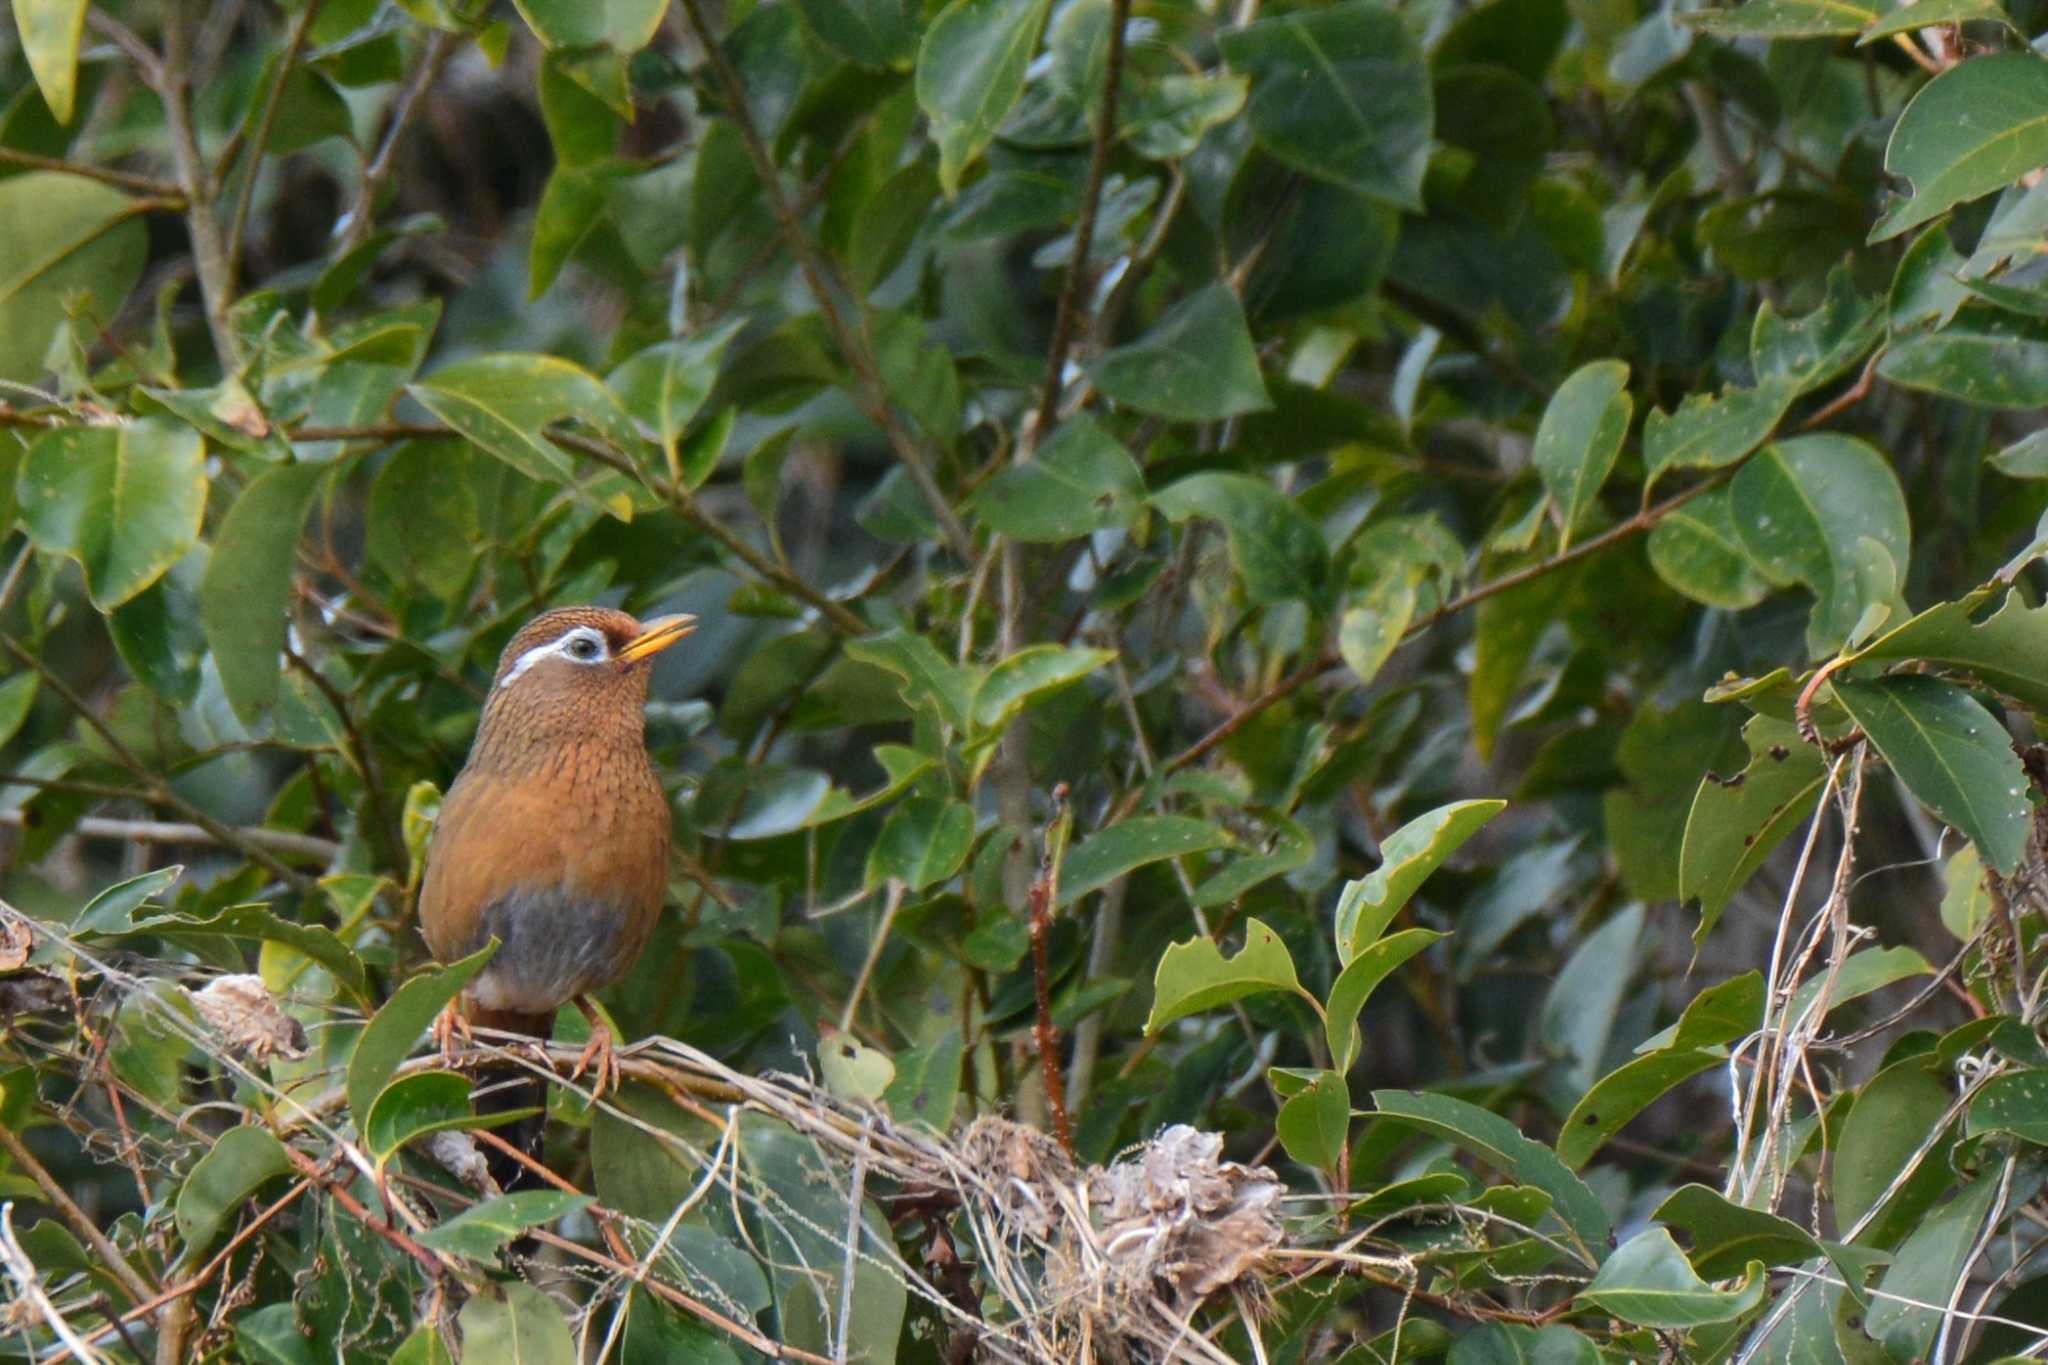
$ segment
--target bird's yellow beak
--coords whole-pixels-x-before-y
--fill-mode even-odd
[[[641,632],[623,647],[617,657],[620,663],[632,663],[660,652],[695,630],[697,618],[689,614],[678,614],[659,618],[645,624]]]

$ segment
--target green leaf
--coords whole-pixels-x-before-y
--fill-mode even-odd
[[[1915,1153],[1941,1123],[1952,1099],[1947,1085],[1926,1067],[1924,1057],[1895,1063],[1864,1084],[1838,1133],[1829,1172],[1837,1225],[1844,1235],[1890,1193],[1882,1210],[1855,1240],[1862,1246],[1889,1247],[1910,1228],[1951,1182],[1947,1156],[1954,1139],[1945,1133],[1936,1138],[1916,1173],[1895,1191],[1891,1191]]]
[[[1870,241],[1886,240],[1930,220],[1959,203],[2000,190],[2048,162],[2048,62],[2024,50],[1974,57],[1956,64],[1927,83],[1904,108],[1886,146],[1885,170],[1912,182],[1913,197],[1894,206],[1871,230]]]
[[[1437,808],[1404,824],[1382,841],[1382,864],[1366,877],[1346,884],[1335,910],[1333,925],[1337,954],[1348,967],[1378,937],[1430,875],[1489,820],[1507,806],[1502,799],[1461,801]]]
[[[76,90],[77,58],[88,0],[15,0],[12,6],[22,50],[46,104],[58,123],[67,125],[72,121]]]
[[[1362,1042],[1357,1020],[1365,1004],[1378,985],[1399,966],[1447,934],[1413,927],[1372,941],[1348,963],[1331,987],[1326,1010],[1325,1027],[1335,1070],[1340,1074],[1346,1073],[1361,1054]]]
[[[1623,360],[1594,361],[1575,371],[1553,395],[1537,428],[1531,457],[1546,488],[1558,506],[1564,531],[1559,547],[1568,546],[1573,529],[1580,526],[1619,455],[1633,413],[1634,403],[1627,391],[1629,367]]]
[[[1730,485],[1736,524],[1750,556],[1764,576],[1779,585],[1804,584],[1818,599],[1808,631],[1809,648],[1816,656],[1833,652],[1857,630],[1867,609],[1897,600],[1899,571],[1909,562],[1910,528],[1904,497],[1890,463],[1873,447],[1852,438],[1823,433],[1773,444],[1743,466]],[[1890,558],[1890,581],[1873,585],[1865,572],[1861,542],[1872,541]]]
[[[1988,1214],[2002,1221],[2006,1209],[1992,1210],[2000,1197],[2001,1178],[1995,1170],[1979,1176],[1954,1197],[1918,1222],[1875,1287],[1862,1330],[1895,1361],[1926,1361],[1951,1299],[1967,1277]]]
[[[1259,359],[1239,299],[1220,283],[1201,288],[1172,307],[1135,341],[1105,352],[1089,366],[1094,383],[1106,397],[1137,410],[1178,421],[1207,422],[1272,408],[1272,403],[1260,370]]]
[[[1071,417],[1029,460],[1002,470],[968,501],[965,507],[995,532],[1022,542],[1055,543],[1109,528],[1132,526],[1142,513],[1145,488],[1142,471],[1127,449],[1087,413]]]
[[[478,974],[498,948],[494,941],[478,952],[449,965],[431,969],[412,977],[374,1014],[358,1040],[349,1061],[346,1083],[350,1107],[360,1124],[379,1095],[440,1011]]]
[[[1688,598],[1706,605],[1738,610],[1760,603],[1770,591],[1770,583],[1758,573],[1742,542],[1728,488],[1722,487],[1710,490],[1668,513],[1651,532],[1646,546],[1650,565],[1665,583]]]
[[[1325,8],[1269,17],[1219,35],[1219,46],[1232,69],[1252,79],[1248,115],[1255,137],[1278,161],[1397,208],[1422,211],[1422,179],[1435,126],[1428,68],[1418,44],[1399,13],[1375,4],[1351,0]]]
[[[958,192],[962,173],[990,143],[1022,91],[1027,67],[1050,9],[1050,0],[951,0],[926,29],[916,60],[916,97],[928,117],[940,154],[940,183],[949,198]]]
[[[131,917],[133,930],[171,936],[218,936],[284,945],[324,967],[359,1002],[367,1006],[370,1001],[366,970],[360,958],[329,928],[286,919],[262,904],[245,904],[201,915],[176,910],[162,915]]]
[[[1555,1212],[1589,1248],[1605,1244],[1611,1222],[1597,1196],[1546,1147],[1524,1136],[1510,1121],[1470,1103],[1440,1094],[1391,1090],[1373,1091],[1374,1106],[1391,1121],[1432,1133],[1471,1153],[1521,1184],[1533,1186],[1551,1195]]]
[[[679,440],[712,391],[726,348],[744,322],[736,318],[689,338],[656,343],[634,354],[612,371],[605,381],[629,414],[651,430],[670,460],[672,476],[683,474],[677,463]],[[684,484],[694,491],[712,471],[705,469]]]
[[[1654,1226],[1636,1235],[1609,1256],[1592,1282],[1578,1292],[1577,1301],[1637,1325],[1664,1328],[1687,1328],[1730,1321],[1746,1315],[1760,1303],[1767,1286],[1761,1262],[1750,1262],[1741,1285],[1730,1291],[1717,1290],[1698,1277],[1666,1229]]]
[[[492,1362],[496,1365],[576,1365],[578,1354],[567,1323],[553,1298],[521,1280],[484,1282],[464,1304],[458,1316],[463,1359]]]
[[[1406,575],[1387,575],[1378,579],[1364,595],[1346,604],[1339,618],[1338,644],[1340,653],[1361,683],[1370,682],[1405,637],[1419,601],[1415,582]]]
[[[1257,993],[1301,990],[1290,953],[1277,934],[1256,918],[1247,921],[1245,946],[1233,957],[1225,958],[1212,939],[1200,937],[1167,947],[1155,974],[1155,1000],[1144,1030],[1150,1035],[1175,1020]]]
[[[1879,376],[1892,383],[1944,395],[1982,408],[2029,409],[2048,404],[2048,323],[1977,307],[1963,309],[1949,326],[1896,339],[1887,349],[1876,369]]]
[[[1879,16],[1878,8],[1850,0],[1751,0],[1737,7],[1700,9],[1678,15],[1680,23],[1723,37],[1806,38],[1859,33]]]
[[[1702,392],[1689,395],[1675,412],[1668,415],[1656,408],[1646,416],[1643,434],[1643,456],[1648,482],[1653,483],[1665,471],[1676,468],[1719,468],[1740,460],[1769,437],[1797,395],[1797,386],[1787,380],[1774,380],[1746,389],[1726,388],[1718,396]]]
[[[1644,906],[1639,902],[1629,905],[1579,941],[1551,983],[1538,1019],[1538,1036],[1544,1052],[1552,1059],[1551,1084],[1560,1099],[1580,1095],[1597,1081],[1623,994],[1635,972],[1644,922]]]
[[[546,48],[583,48],[605,43],[620,52],[634,52],[651,42],[668,7],[667,0],[515,0],[516,7]]]
[[[1168,858],[1183,856],[1229,845],[1229,836],[1215,823],[1185,816],[1166,815],[1129,818],[1103,829],[1084,839],[1063,861],[1057,905],[1065,907],[1139,867]]]
[[[972,715],[976,728],[990,732],[999,731],[1038,696],[1081,679],[1115,659],[1114,650],[1041,644],[1028,646],[1012,654],[990,669],[975,692]]]
[[[2048,1145],[2048,1069],[2029,1068],[1999,1076],[1986,1083],[1972,1101],[1967,1114],[1967,1132],[1971,1135],[1993,1132],[2011,1133],[2032,1144]]]
[[[39,551],[72,558],[81,564],[94,606],[109,612],[142,593],[183,557],[197,541],[208,490],[203,443],[196,431],[147,417],[117,426],[60,429],[43,434],[27,449],[18,478],[17,492],[21,522]],[[21,183],[22,177],[0,183],[0,196]],[[0,337],[6,337],[4,303],[0,303]]]
[[[416,1328],[390,1357],[389,1365],[456,1365],[455,1359],[433,1323],[427,1323]],[[297,1328],[293,1327],[291,1331],[296,1335]]]
[[[1913,29],[1943,24],[1983,21],[1996,23],[2018,33],[1999,0],[1917,0],[1915,5],[1898,7],[1869,25],[1858,37],[1858,47]]]
[[[919,892],[952,876],[964,863],[974,836],[974,813],[965,803],[947,798],[912,797],[893,809],[869,853],[865,880],[870,887],[890,878],[900,881],[912,892]]]
[[[941,722],[957,731],[965,731],[979,680],[973,669],[951,662],[924,637],[898,629],[844,642],[847,657],[884,669],[903,680],[902,697],[913,709],[930,709]]]
[[[74,933],[116,934],[132,930],[134,911],[160,896],[178,881],[184,870],[182,866],[172,865],[150,871],[114,884],[97,894],[79,913],[71,926]]]
[[[1727,1062],[1722,1050],[1694,1047],[1682,1047],[1652,1052],[1632,1059],[1603,1077],[1582,1095],[1561,1124],[1556,1149],[1560,1160],[1571,1170],[1579,1170],[1618,1132],[1646,1108],[1685,1080]]]
[[[1297,599],[1314,603],[1322,594],[1327,577],[1328,550],[1320,531],[1296,505],[1263,480],[1240,474],[1206,473],[1184,478],[1152,496],[1153,505],[1175,522],[1197,515],[1220,521],[1228,531],[1231,556],[1247,595],[1256,602]]]
[[[963,1049],[958,1028],[949,1028],[931,1043],[899,1053],[895,1059],[895,1077],[883,1095],[884,1103],[899,1123],[921,1122],[940,1134],[948,1132],[958,1103]]]
[[[873,68],[900,69],[908,67],[918,52],[921,6],[908,0],[797,0],[805,19],[821,40],[855,62]]]
[[[895,1065],[888,1053],[868,1045],[849,1032],[827,1027],[820,1038],[817,1051],[820,1074],[830,1090],[846,1098],[863,1101],[878,1101],[895,1080]]]
[[[2037,663],[2048,650],[2048,607],[2030,607],[2019,592],[2008,593],[1996,612],[1981,621],[1974,619],[1982,601],[1978,595],[1937,605],[1873,640],[1853,656],[1856,661],[1925,661],[1967,670],[1989,686],[2036,709],[2048,710],[2048,679]]]
[[[1452,1344],[1445,1365],[1599,1365],[1603,1358],[1592,1342],[1569,1327],[1554,1323],[1539,1329],[1513,1323],[1491,1322],[1459,1336]],[[1404,1324],[1403,1352],[1397,1357],[1367,1357],[1409,1360],[1405,1347],[1407,1340],[1415,1338],[1414,1328],[1427,1320],[1415,1319]],[[1421,1336],[1420,1343],[1426,1343],[1429,1337]],[[1425,1351],[1431,1349],[1424,1344],[1419,1347]]]
[[[2003,725],[1962,687],[1926,675],[1905,673],[1858,684],[1838,677],[1831,680],[1836,697],[1919,801],[1974,842],[1988,867],[2010,876],[2025,849],[2032,818],[2028,779]]]
[[[529,258],[527,301],[532,302],[546,292],[575,253],[594,234],[606,218],[609,191],[623,169],[609,164],[586,165],[558,165],[548,178],[534,216]]]
[[[1705,1279],[1716,1280],[1742,1274],[1752,1261],[1771,1266],[1798,1264],[1823,1254],[1821,1244],[1799,1224],[1764,1211],[1735,1203],[1716,1191],[1700,1184],[1687,1184],[1674,1191],[1650,1216],[1655,1220],[1686,1233],[1691,1245],[1690,1261],[1694,1270]]]
[[[308,511],[328,466],[292,463],[269,470],[254,481],[236,499],[220,529],[200,587],[200,616],[221,682],[238,718],[251,727],[277,702],[298,544]]]
[[[1336,1172],[1346,1147],[1351,1111],[1349,1092],[1341,1071],[1326,1070],[1318,1072],[1312,1082],[1282,1104],[1275,1121],[1276,1133],[1289,1156],[1301,1164],[1328,1172]]]
[[[146,231],[133,202],[118,190],[96,181],[57,172],[33,171],[0,180],[0,381],[29,382],[43,374],[51,343],[67,320],[67,302],[83,305],[89,340],[110,324],[140,277],[147,255]]]
[[[405,1144],[419,1137],[444,1130],[485,1127],[524,1116],[516,1111],[505,1111],[482,1118],[471,1111],[472,1079],[456,1071],[435,1069],[414,1072],[386,1083],[359,1121],[364,1149],[382,1165]]]
[[[571,362],[547,355],[507,353],[476,357],[448,365],[406,390],[451,428],[528,477],[550,487],[575,484],[575,469],[568,455],[541,434],[547,425],[570,418],[583,422],[626,450],[637,440],[626,412],[598,378]]]
[[[499,1248],[529,1227],[550,1223],[586,1208],[595,1201],[591,1196],[556,1190],[531,1190],[493,1196],[419,1235],[420,1243],[430,1249],[464,1256],[481,1261],[493,1257]]]
[[[1730,777],[1706,774],[1695,797],[1679,853],[1679,899],[1700,901],[1702,918],[1693,938],[1702,943],[1728,902],[1784,838],[1813,812],[1825,778],[1826,764],[1819,752],[1804,742],[1793,724],[1758,714],[1745,723],[1743,736],[1751,757],[1742,771]]]
[[[282,1143],[267,1130],[252,1123],[235,1126],[213,1139],[179,1189],[174,1213],[184,1262],[191,1263],[202,1258],[225,1225],[237,1216],[244,1202],[269,1180],[296,1169]]]
[[[12,739],[26,720],[37,691],[38,681],[37,675],[31,672],[22,672],[0,682],[0,748]]]
[[[179,709],[192,706],[201,683],[206,641],[200,618],[199,588],[210,553],[204,546],[198,546],[155,583],[105,617],[109,636],[128,671],[164,701]]]

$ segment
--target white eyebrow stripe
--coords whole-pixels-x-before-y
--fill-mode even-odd
[[[581,639],[592,639],[599,645],[600,655],[590,661],[572,660],[581,663],[599,663],[609,659],[609,648],[601,633],[590,627],[580,626],[566,632],[552,641],[532,648],[522,654],[496,685],[494,691],[506,687],[544,658],[554,655],[568,657],[567,649],[570,644]]]

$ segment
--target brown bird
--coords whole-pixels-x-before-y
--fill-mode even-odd
[[[503,651],[467,762],[446,794],[430,842],[419,904],[420,929],[433,954],[444,962],[466,957],[496,937],[500,948],[435,1027],[444,1051],[469,1024],[546,1039],[559,1006],[573,1002],[589,1017],[593,1031],[571,1079],[594,1063],[599,1089],[618,1083],[612,1038],[586,997],[621,980],[645,947],[664,901],[671,844],[670,808],[645,746],[642,720],[653,656],[692,631],[695,618],[678,614],[643,623],[623,612],[588,606],[547,611],[520,630]],[[545,1098],[536,1082],[481,1097],[480,1108],[493,1113]],[[540,1121],[536,1117],[507,1136],[533,1156],[539,1152]]]

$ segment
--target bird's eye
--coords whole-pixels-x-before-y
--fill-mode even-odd
[[[570,641],[567,646],[568,652],[572,658],[582,661],[590,661],[599,657],[600,648],[596,641],[586,636],[578,636]]]

